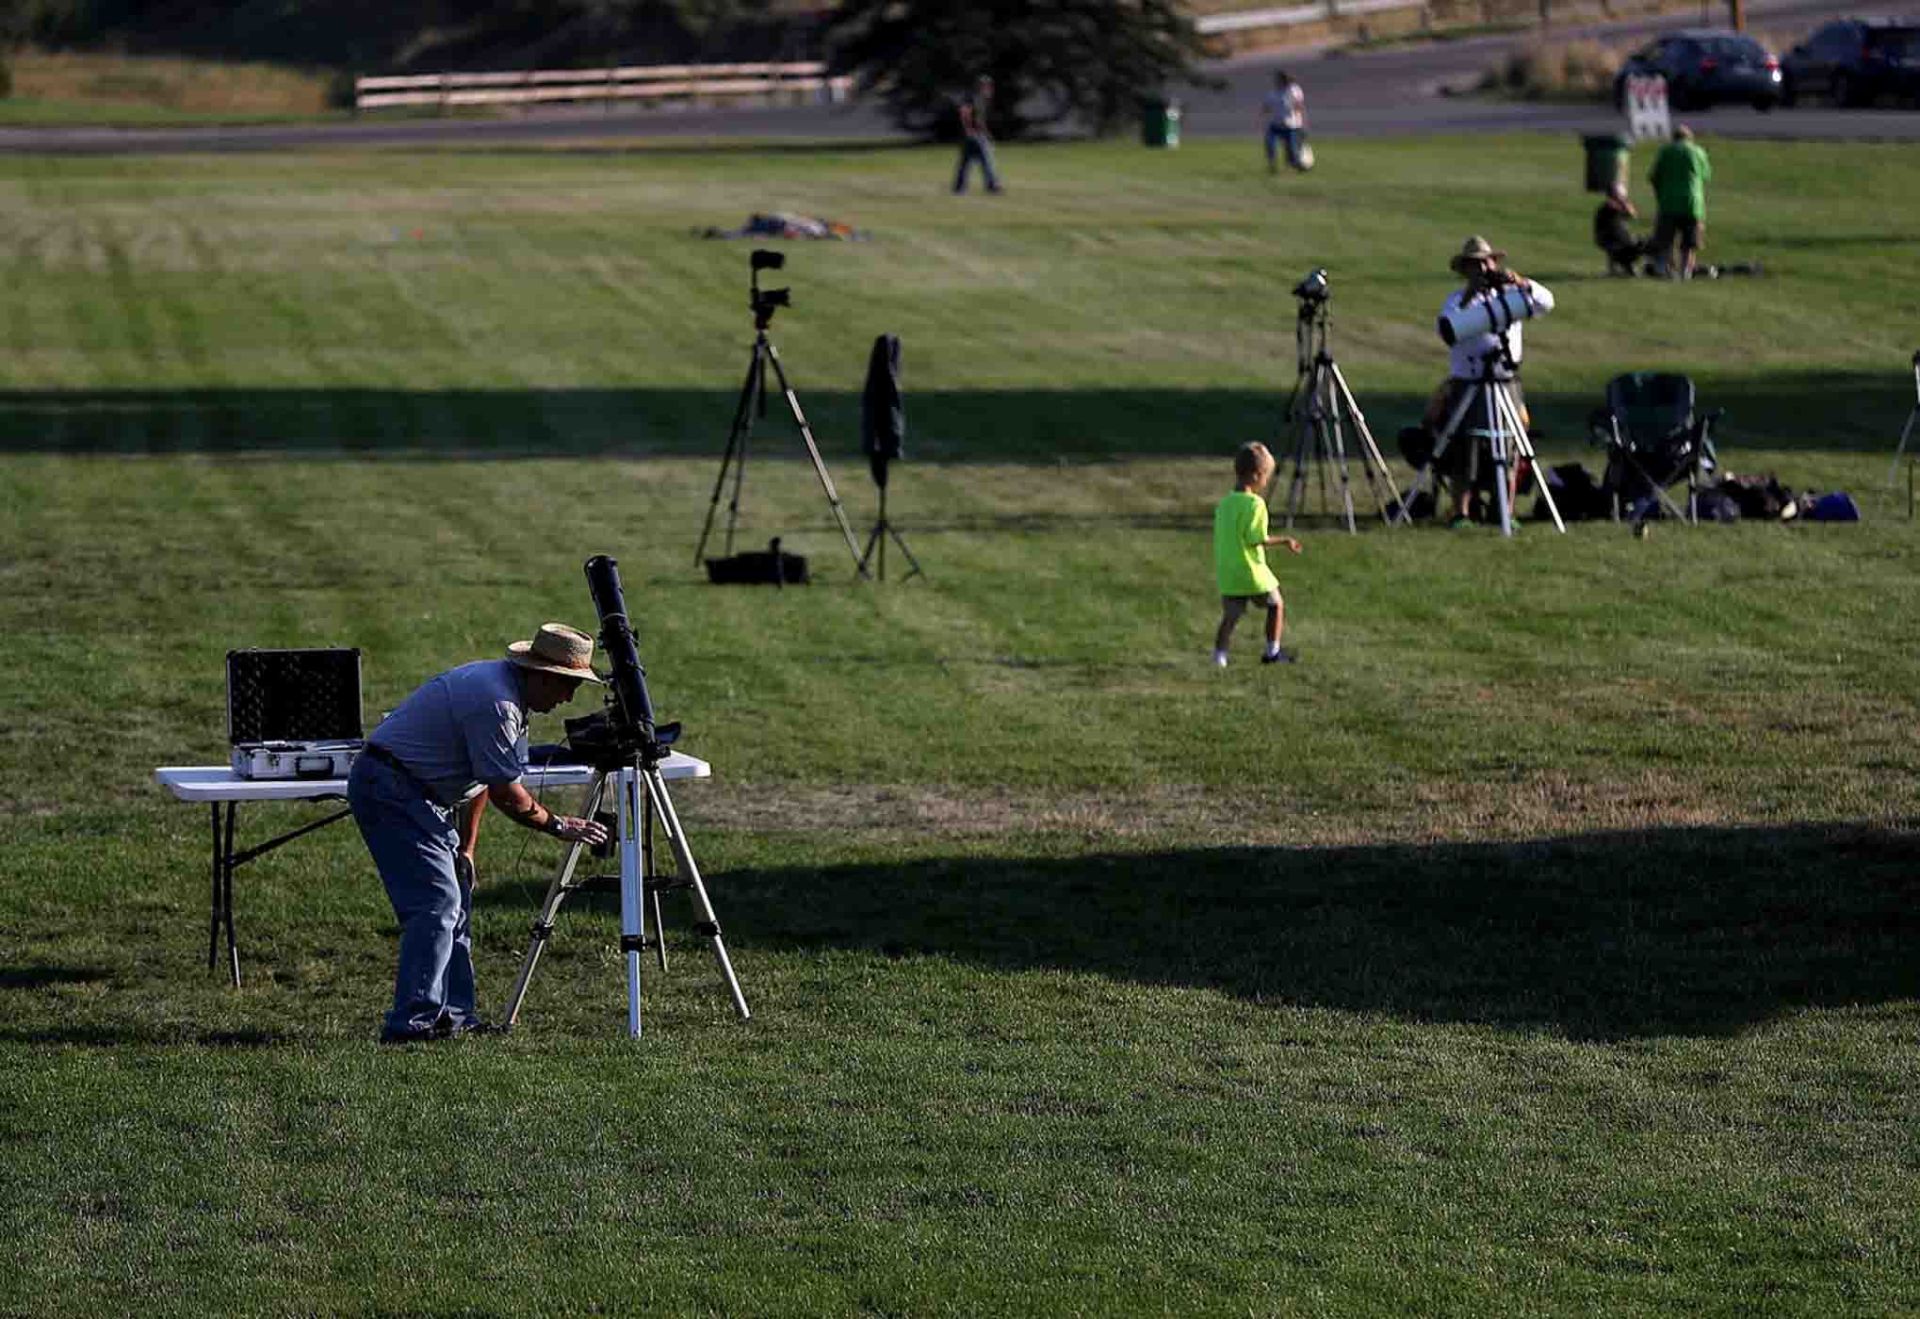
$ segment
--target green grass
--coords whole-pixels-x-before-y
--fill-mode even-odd
[[[1007,148],[1008,196],[947,198],[944,151],[725,150],[0,161],[6,383],[0,397],[0,621],[14,660],[0,699],[0,1313],[458,1311],[845,1313],[1905,1311],[1917,1308],[1916,705],[1914,523],[1883,477],[1910,395],[1915,168],[1896,148],[1714,143],[1713,251],[1766,262],[1766,279],[1676,286],[1599,279],[1574,141],[1328,143],[1313,175],[1268,181],[1253,144]],[[391,974],[393,918],[352,830],[322,831],[240,872],[243,991],[205,972],[206,814],[163,797],[149,767],[221,758],[222,653],[234,645],[361,645],[371,714],[431,672],[590,609],[578,565],[596,551],[619,557],[658,703],[717,774],[676,792],[756,1018],[739,1025],[683,912],[669,908],[673,971],[647,983],[648,1038],[627,1044],[613,910],[601,897],[568,908],[514,1038],[407,1053],[371,1043]],[[1292,372],[1292,282],[1313,264],[1333,269],[1336,352],[1382,439],[1414,416],[1444,361],[1430,330],[1450,251],[1476,230],[1556,289],[1560,309],[1529,330],[1528,389],[1552,459],[1585,459],[1583,417],[1614,370],[1676,365],[1726,408],[1726,463],[1862,499],[1863,524],[1523,533],[1313,532],[1282,568],[1300,666],[1262,670],[1247,623],[1233,668],[1211,671],[1207,518],[1237,442],[1272,435]],[[872,229],[869,243],[792,245],[775,335],[860,533],[874,505],[854,442],[866,345],[882,330],[904,337],[911,433],[890,508],[927,573],[859,586],[796,442],[772,419],[755,444],[741,536],[807,552],[820,580],[782,593],[705,587],[691,562],[747,346],[744,246],[692,237],[765,208],[818,212]],[[486,1006],[505,996],[554,849],[495,818],[485,839],[475,945]],[[243,842],[310,817],[295,808],[251,807]]]

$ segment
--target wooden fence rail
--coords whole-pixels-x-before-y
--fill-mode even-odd
[[[363,77],[355,80],[355,110],[406,107],[448,107],[624,100],[644,101],[761,98],[770,101],[845,101],[851,93],[851,77],[830,77],[820,62],[763,63],[633,66],[600,69],[424,74]]]

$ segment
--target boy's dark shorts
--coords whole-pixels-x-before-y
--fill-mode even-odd
[[[1656,253],[1667,251],[1677,237],[1682,253],[1699,250],[1702,231],[1702,221],[1696,217],[1662,215],[1658,218],[1652,246]]]
[[[1270,611],[1281,608],[1282,604],[1280,590],[1276,587],[1263,594],[1243,595],[1223,595],[1221,599],[1224,613],[1237,620],[1249,606],[1258,605]]]

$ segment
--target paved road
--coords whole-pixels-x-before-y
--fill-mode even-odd
[[[1352,54],[1318,51],[1265,54],[1211,66],[1226,87],[1186,93],[1183,129],[1189,138],[1253,134],[1257,107],[1276,67],[1287,67],[1307,87],[1313,132],[1324,137],[1487,132],[1600,132],[1619,128],[1619,119],[1603,107],[1532,105],[1442,94],[1445,88],[1466,84],[1530,35],[1508,35]],[[871,106],[766,109],[642,109],[568,108],[487,120],[382,120],[235,128],[107,129],[0,129],[0,152],[151,153],[436,145],[480,146],[635,139],[766,138],[886,141],[897,134]],[[1688,116],[1701,129],[1719,136],[1920,141],[1920,112],[1811,107],[1760,114],[1747,108],[1725,107]],[[1859,6],[1840,0],[1750,0],[1751,23],[1759,31],[1793,32]],[[1556,29],[1554,37],[1600,36],[1619,43],[1694,22],[1695,15]]]

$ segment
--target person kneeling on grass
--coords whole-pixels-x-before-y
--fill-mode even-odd
[[[1268,511],[1263,495],[1278,465],[1269,450],[1262,443],[1250,442],[1238,449],[1234,460],[1236,488],[1216,505],[1214,520],[1214,549],[1218,589],[1222,599],[1222,617],[1216,635],[1212,659],[1215,666],[1226,667],[1231,633],[1249,604],[1258,603],[1267,610],[1266,641],[1262,663],[1292,663],[1295,655],[1280,646],[1284,625],[1284,606],[1277,579],[1266,563],[1265,549],[1281,545],[1297,556],[1303,547],[1294,537],[1268,536]]]

